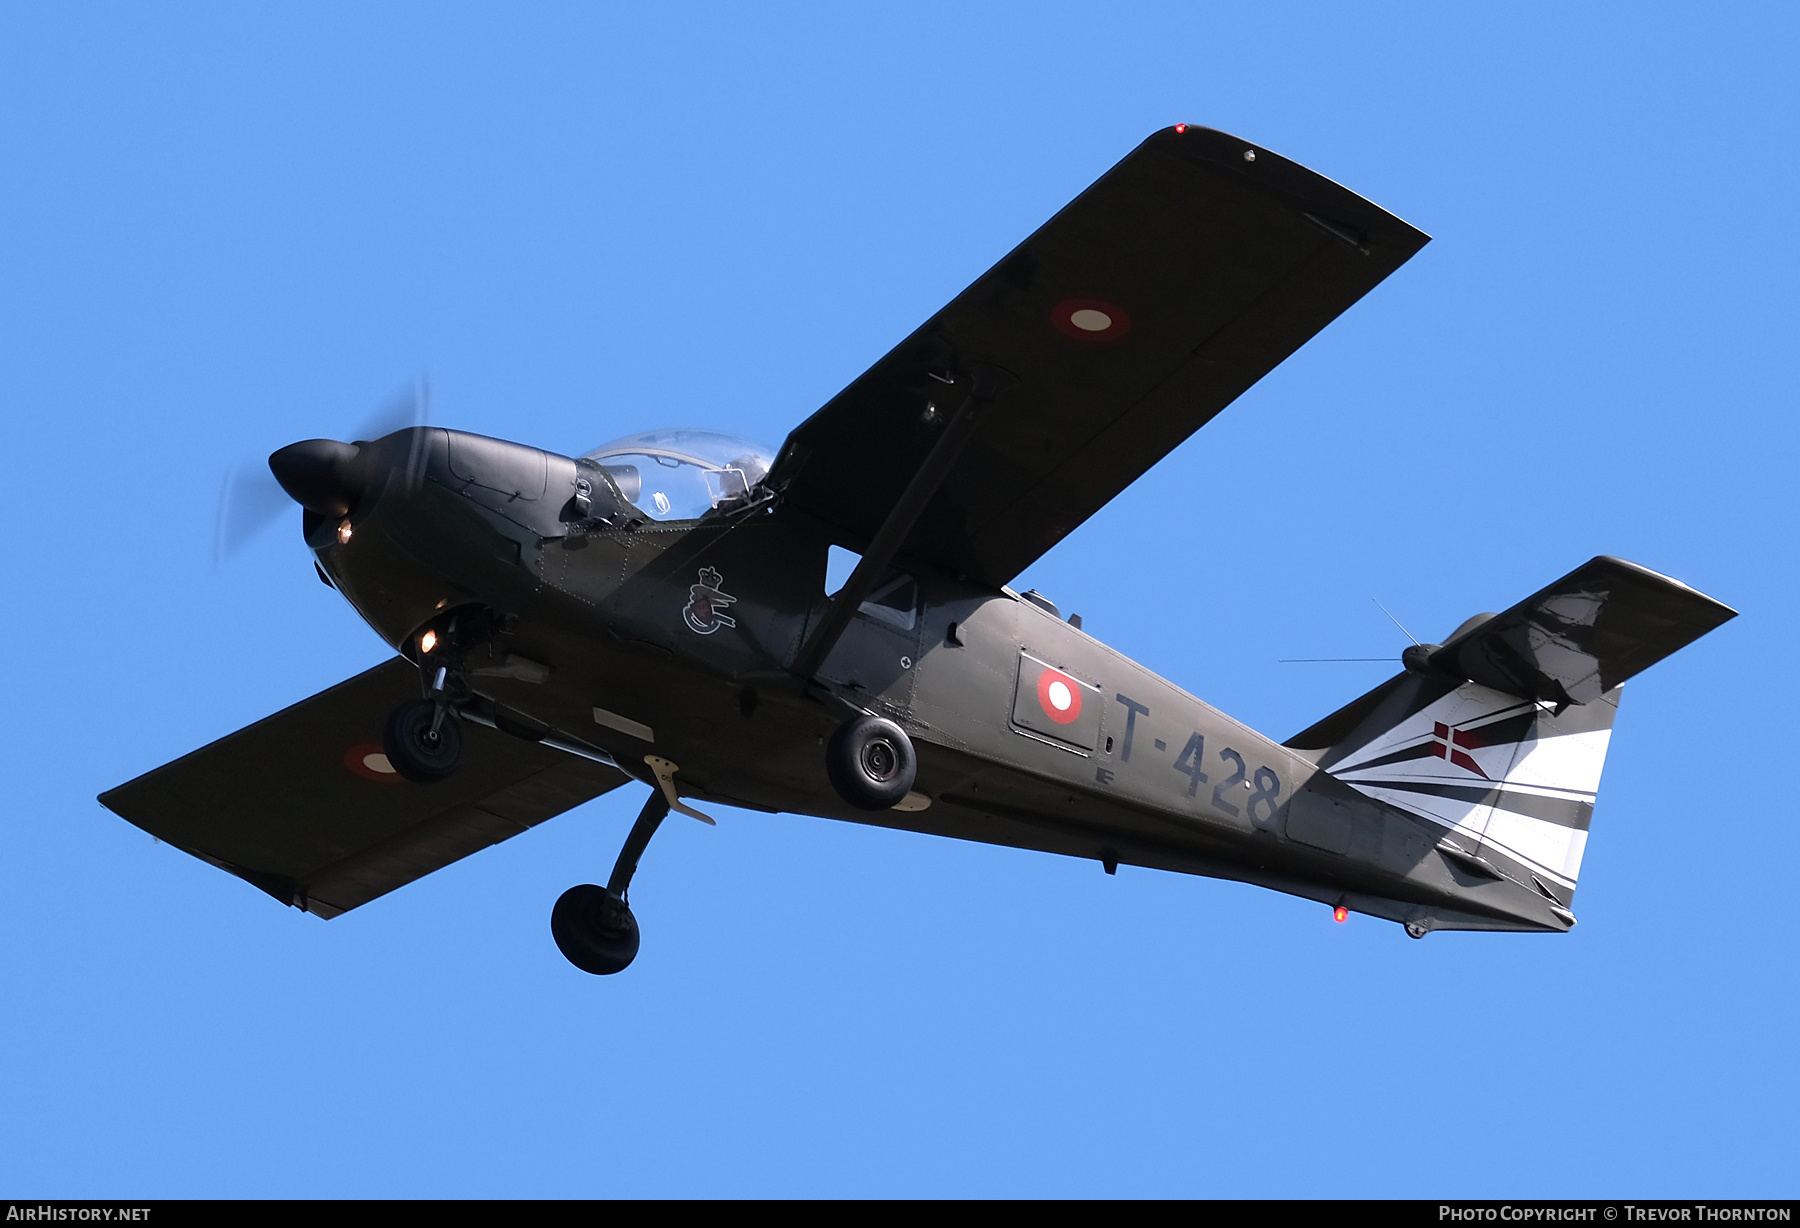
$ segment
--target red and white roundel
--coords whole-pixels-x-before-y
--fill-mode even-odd
[[[1045,668],[1040,676],[1037,686],[1037,697],[1043,711],[1053,721],[1059,724],[1069,724],[1075,721],[1080,714],[1083,703],[1080,685],[1073,678],[1053,668]]]
[[[1083,341],[1106,342],[1123,338],[1131,329],[1131,319],[1125,309],[1117,304],[1097,299],[1075,298],[1062,301],[1051,310],[1051,322],[1057,330],[1067,336]]]
[[[381,783],[403,783],[403,779],[388,759],[382,746],[377,743],[361,743],[349,747],[344,754],[344,764],[352,773],[365,780]]]

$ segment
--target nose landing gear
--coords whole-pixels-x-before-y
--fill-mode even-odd
[[[394,769],[405,778],[420,783],[434,783],[451,777],[462,759],[463,741],[460,720],[447,704],[433,698],[403,702],[393,710],[383,731],[383,748]]]
[[[419,668],[423,698],[399,704],[390,714],[383,731],[383,748],[391,765],[402,777],[417,783],[436,783],[449,778],[459,766],[464,752],[460,718],[452,702],[469,698],[469,690],[459,674],[461,655],[468,644],[493,633],[491,615],[470,628],[460,614],[452,614],[441,626],[427,626],[412,642],[417,651],[402,650]]]

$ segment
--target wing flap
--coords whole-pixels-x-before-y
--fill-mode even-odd
[[[1209,129],[1157,133],[794,432],[769,479],[788,501],[860,541],[872,539],[980,368],[1005,372],[1009,386],[985,412],[964,452],[902,551],[987,583],[1003,584],[1118,493],[1412,255],[1427,236],[1349,191],[1285,159]]]
[[[337,915],[615,788],[630,778],[618,770],[471,723],[465,723],[465,761],[450,781],[416,785],[377,768],[381,726],[394,705],[417,694],[416,669],[398,657],[100,796],[102,804],[152,835],[251,882],[277,898],[325,917]]]

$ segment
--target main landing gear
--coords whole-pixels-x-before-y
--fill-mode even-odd
[[[850,718],[836,731],[826,749],[827,775],[842,798],[852,806],[871,811],[889,809],[906,797],[916,780],[917,755],[907,734],[893,721],[869,715]]]
[[[591,974],[608,975],[622,971],[634,960],[639,948],[639,929],[627,902],[628,888],[646,846],[670,810],[669,802],[660,789],[651,793],[627,838],[605,888],[590,883],[572,887],[561,896],[552,909],[551,932],[560,951],[576,967]]]
[[[628,888],[642,855],[672,806],[708,823],[713,821],[679,801],[671,779],[676,765],[651,755],[647,760],[657,777],[658,786],[647,799],[622,848],[606,886],[580,884],[565,891],[551,910],[551,931],[560,952],[577,968],[594,975],[612,975],[630,966],[639,950],[640,931],[628,903]],[[906,799],[917,777],[917,755],[908,735],[891,720],[863,714],[844,722],[827,746],[827,773],[843,799],[863,810],[887,810]]]

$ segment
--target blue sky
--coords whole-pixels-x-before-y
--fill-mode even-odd
[[[16,1196],[398,1195],[967,1195],[1792,1196],[1800,1125],[1792,877],[1796,596],[1792,567],[1799,21],[1788,7],[1019,5],[795,6],[66,6],[0,9],[0,378],[11,637],[0,861],[0,1192]],[[1630,684],[1609,761],[1569,936],[1402,935],[1398,927],[1252,888],[799,818],[726,811],[716,829],[672,821],[649,851],[633,891],[645,948],[629,973],[601,981],[571,971],[548,940],[548,906],[568,884],[604,877],[640,798],[629,788],[328,924],[294,912],[110,816],[93,795],[381,660],[386,649],[314,575],[288,521],[215,568],[212,519],[222,474],[293,439],[348,433],[413,380],[429,376],[437,422],[569,452],[662,424],[714,427],[774,442],[1158,126],[1183,120],[1230,130],[1348,185],[1435,236],[1418,257],[1024,575],[1108,641],[1236,717],[1283,738],[1387,676],[1384,665],[1281,665],[1281,657],[1396,655],[1405,642],[1371,597],[1428,640],[1605,552],[1670,573],[1739,608],[1742,617]]]

